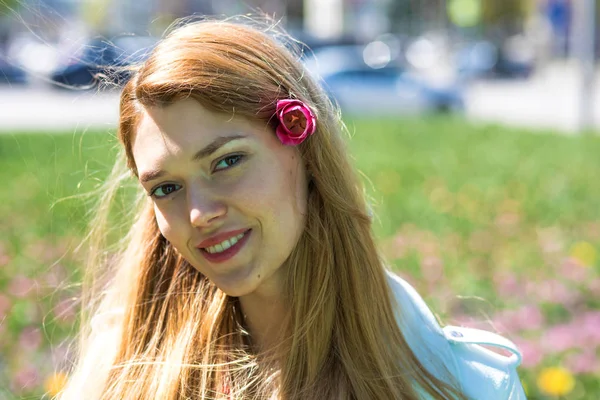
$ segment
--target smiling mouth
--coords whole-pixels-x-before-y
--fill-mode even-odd
[[[231,258],[237,254],[248,240],[251,233],[251,229],[223,241],[215,245],[204,248],[199,248],[202,255],[209,261],[214,263],[223,262]]]
[[[238,235],[233,237],[213,246],[203,248],[201,249],[205,251],[212,254],[221,253],[225,251],[233,246],[241,239],[242,239],[247,232],[243,232]]]

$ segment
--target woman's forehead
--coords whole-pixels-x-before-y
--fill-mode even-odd
[[[144,109],[132,143],[132,151],[136,165],[140,171],[145,163],[153,163],[169,157],[190,156],[223,138],[233,138],[259,142],[263,139],[263,131],[269,129],[266,125],[240,117],[231,116],[211,111],[201,106],[196,100],[186,99],[164,107],[148,107]]]
[[[183,141],[205,136],[218,135],[235,131],[253,131],[257,124],[244,118],[212,111],[204,107],[198,102],[192,99],[185,99],[166,106],[158,107],[144,107],[141,123],[138,127],[138,133],[144,134],[146,129],[151,133],[166,136],[175,141]]]

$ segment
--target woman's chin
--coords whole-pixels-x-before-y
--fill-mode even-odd
[[[241,297],[253,293],[259,285],[260,281],[256,274],[253,274],[251,268],[245,268],[241,270],[232,271],[226,274],[214,277],[211,280],[219,289],[229,296],[234,297]]]

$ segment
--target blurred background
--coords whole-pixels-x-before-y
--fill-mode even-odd
[[[177,18],[193,15],[229,16],[246,14],[271,16],[299,41],[300,59],[340,106],[352,137],[349,146],[367,185],[377,217],[374,226],[382,251],[397,272],[416,286],[444,322],[495,331],[515,341],[525,355],[520,371],[529,399],[600,399],[600,210],[600,140],[597,134],[600,109],[596,80],[600,33],[596,27],[600,11],[594,0],[169,0],[136,1],[132,0],[0,0],[0,179],[3,185],[0,201],[0,399],[50,398],[62,388],[72,358],[71,341],[77,331],[79,285],[82,275],[83,251],[76,251],[87,229],[96,190],[109,171],[115,155],[119,89],[130,76],[121,68],[143,61],[164,32]]]

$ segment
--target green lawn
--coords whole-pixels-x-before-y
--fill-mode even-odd
[[[352,138],[349,145],[360,170],[364,173],[376,218],[374,226],[384,254],[396,270],[418,288],[445,322],[496,330],[516,341],[526,356],[520,372],[531,398],[546,398],[541,389],[563,391],[568,399],[592,399],[600,390],[599,334],[595,333],[600,323],[600,263],[597,250],[600,246],[600,137],[560,136],[542,132],[534,133],[495,126],[472,126],[457,118],[428,117],[419,119],[395,120],[347,119]],[[71,298],[77,295],[79,256],[72,251],[83,237],[93,198],[84,195],[97,188],[107,173],[115,153],[114,133],[57,134],[0,134],[0,176],[4,188],[0,205],[0,399],[16,396],[36,396],[59,385],[65,350],[64,339],[72,333],[76,320]],[[563,385],[553,388],[545,382],[555,376],[565,380]]]

